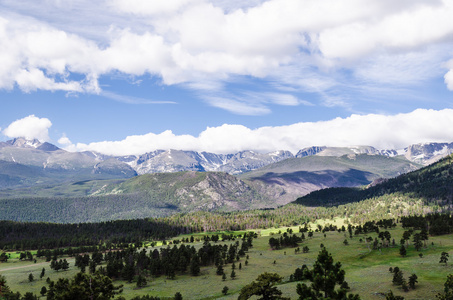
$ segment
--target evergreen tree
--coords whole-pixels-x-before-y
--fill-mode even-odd
[[[50,300],[68,299],[87,300],[94,299],[103,300],[107,300],[122,292],[122,286],[114,286],[110,278],[99,273],[91,275],[83,273],[77,273],[73,279],[61,278],[56,282],[52,282],[49,284],[49,288],[47,292],[47,299]]]
[[[315,262],[312,270],[307,273],[311,273],[309,277],[312,282],[311,286],[308,286],[304,283],[297,285],[297,292],[299,295],[299,299],[321,299],[325,298],[336,299],[344,299],[347,294],[347,290],[340,287],[337,291],[334,286],[343,284],[345,275],[345,271],[341,269],[341,262],[334,263],[332,256],[325,248],[322,248],[318,255],[316,262]],[[360,299],[358,295],[351,295],[353,294],[347,296],[352,299]]]
[[[411,289],[415,289],[415,283],[418,283],[417,279],[418,279],[417,275],[416,274],[412,274],[409,278],[409,285]]]
[[[404,244],[402,244],[399,251],[400,255],[404,257],[405,255],[406,257],[407,252],[405,247]]]
[[[236,274],[233,268],[230,275],[230,278],[234,280],[236,278]]]
[[[69,266],[69,264],[66,259],[63,259],[61,266],[61,267],[64,271],[68,270]]]
[[[32,273],[30,273],[28,277],[29,282],[33,282],[34,281],[34,277]]]
[[[422,248],[423,244],[422,242],[422,238],[421,234],[417,233],[415,234],[414,235],[413,240],[414,246],[416,250],[417,251],[418,251]]]
[[[222,290],[222,293],[225,295],[227,295],[229,288],[226,286],[224,286]]]
[[[198,255],[194,255],[191,260],[190,265],[190,272],[192,276],[198,276],[200,273],[200,264],[199,260]]]
[[[442,252],[441,255],[439,263],[445,263],[443,264],[447,265],[449,254],[446,252]]]
[[[255,295],[258,296],[263,296],[257,299],[288,299],[290,298],[281,297],[282,293],[275,285],[281,282],[283,278],[276,273],[267,273],[267,272],[258,276],[256,280],[242,288],[238,297],[238,300],[245,300],[250,298]]]
[[[40,291],[41,296],[43,296],[47,293],[47,289],[46,286],[43,286]]]
[[[224,272],[223,265],[219,264],[217,268],[216,273],[217,275],[221,275],[225,273]]]
[[[137,283],[136,284],[138,288],[140,288],[146,286],[147,282],[146,278],[140,274],[137,279]]]
[[[395,296],[391,290],[390,292],[386,294],[386,300],[404,300],[404,297],[400,296]]]
[[[444,285],[444,293],[439,293],[435,296],[440,300],[449,300],[453,299],[453,274],[451,274],[447,276],[447,279]]]
[[[123,279],[129,282],[129,283],[133,281],[135,274],[135,269],[134,264],[133,262],[125,265],[123,269],[122,274]]]
[[[38,300],[38,297],[36,296],[31,292],[26,292],[23,298],[20,299],[23,300]]]
[[[394,274],[392,281],[393,284],[398,286],[403,284],[404,279],[403,274],[404,273],[400,270],[397,270]]]

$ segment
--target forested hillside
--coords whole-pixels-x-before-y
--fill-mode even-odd
[[[89,222],[96,222],[123,219],[130,219],[167,216],[178,213],[187,213],[201,210],[208,211],[226,211],[243,210],[275,206],[273,200],[264,193],[265,187],[259,192],[251,185],[229,174],[218,172],[180,172],[174,173],[147,174],[135,177],[125,181],[112,180],[108,181],[82,181],[60,186],[61,195],[58,188],[50,186],[47,192],[61,196],[47,197],[31,196],[33,189],[21,191],[27,196],[0,200],[0,219],[20,221],[40,221],[64,223]]]
[[[392,179],[385,180],[381,180],[379,184],[372,185],[366,188],[331,188],[317,191],[296,200],[295,203],[307,206],[332,206],[392,195],[396,197],[403,197],[421,201],[425,204],[437,205],[449,208],[452,203],[453,191],[453,156],[450,155],[436,163],[416,171],[405,174]]]

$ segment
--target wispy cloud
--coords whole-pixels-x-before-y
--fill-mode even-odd
[[[164,85],[179,85],[197,90],[211,105],[236,113],[244,112],[240,107],[251,107],[250,114],[268,113],[274,105],[287,105],[300,96],[296,92],[318,93],[321,105],[347,106],[347,96],[340,100],[334,90],[356,85],[392,84],[395,88],[414,85],[427,78],[445,78],[446,86],[452,90],[451,68],[445,69],[440,65],[451,58],[453,5],[451,0],[422,1],[406,0],[399,1],[383,0],[359,1],[316,0],[220,1],[196,0],[158,1],[135,0],[131,1],[92,2],[84,0],[66,2],[56,1],[41,2],[19,0],[2,2],[0,17],[0,89],[21,88],[24,92],[64,90],[79,93],[101,93],[98,78],[116,73],[121,73],[137,77],[144,76],[159,77]],[[241,91],[228,91],[224,89],[231,77],[251,78],[275,83],[270,93],[287,94],[286,98],[270,99],[271,104],[262,101],[257,104],[253,97],[240,97]],[[222,96],[214,97],[209,93],[212,88],[235,95],[232,99]],[[135,103],[142,102],[114,96],[114,100]],[[73,74],[86,79],[75,80]],[[307,105],[299,99],[297,105]]]
[[[153,100],[137,97],[128,96],[124,95],[120,95],[109,91],[102,91],[99,95],[119,102],[131,104],[177,104],[177,102],[173,101],[165,101]]]

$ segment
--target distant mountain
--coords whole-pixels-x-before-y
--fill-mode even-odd
[[[433,163],[448,155],[453,153],[453,143],[422,143],[418,144],[415,144],[399,150],[392,149],[384,150],[379,150],[373,147],[369,146],[336,147],[316,146],[301,149],[294,157],[303,157],[316,155],[317,156],[339,156],[355,154],[363,154],[387,156],[388,157],[403,156],[408,160],[425,166]]]
[[[289,158],[293,157],[292,153],[288,151],[278,151],[264,154],[251,151],[244,151],[233,154],[217,154],[205,152],[200,152],[176,150],[157,150],[138,156],[129,156],[117,158],[119,160],[127,163],[139,174],[168,172],[191,171],[219,171],[231,174],[238,174],[257,169],[267,165],[273,163]]]
[[[285,192],[275,198],[279,204],[285,204],[300,196],[308,194],[313,191],[331,187],[354,187],[367,185],[379,178],[390,178],[418,169],[421,165],[409,161],[405,158],[401,156],[391,157],[379,155],[359,154],[350,154],[341,156],[325,156],[315,155],[289,159],[269,165],[260,169],[239,175],[239,178],[250,181],[252,184],[266,186],[269,191],[272,187],[283,190]]]
[[[37,140],[29,140],[22,138],[18,138],[13,140],[0,143],[0,188],[13,188],[37,185],[51,183],[55,184],[67,181],[75,181],[85,179],[129,178],[137,175],[135,171],[128,165],[115,159],[103,157],[99,158],[90,153],[69,152],[61,149],[49,143],[42,143]]]
[[[341,186],[366,184],[380,174],[384,177],[395,176],[402,172],[406,172],[435,161],[453,152],[453,143],[435,143],[411,145],[402,150],[379,150],[369,146],[339,147],[311,147],[302,149],[295,155],[288,151],[277,151],[269,153],[260,153],[252,151],[245,151],[229,154],[175,150],[158,150],[141,155],[119,156],[111,156],[89,151],[83,152],[68,152],[49,143],[21,138],[17,138],[6,142],[0,142],[0,189],[9,188],[18,188],[37,185],[99,179],[115,179],[128,178],[143,174],[154,173],[169,173],[185,171],[210,172],[224,172],[234,175],[246,174],[242,178],[252,178],[258,189],[269,191],[264,185],[274,181],[278,191],[274,190],[270,194],[287,194],[283,197],[277,197],[284,202],[294,195],[299,196],[320,188],[331,186]],[[364,154],[375,157],[399,158],[397,166],[402,168],[384,175],[381,171],[371,171],[363,167],[358,168],[336,170],[337,158],[345,156],[352,158]],[[298,158],[319,157],[311,160],[320,166],[312,172],[300,166]],[[302,168],[276,172],[282,165],[293,164]],[[249,173],[264,168],[264,172]],[[269,174],[259,180],[265,173],[274,173],[271,177]],[[365,176],[356,172],[370,172]],[[304,183],[295,183],[295,177],[299,181]],[[371,164],[366,168],[373,168]]]

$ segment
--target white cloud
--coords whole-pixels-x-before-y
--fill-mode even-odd
[[[453,5],[453,0],[402,0],[398,1],[388,0],[296,0],[240,1],[177,0],[173,1],[117,0],[110,2],[73,1],[64,5],[58,2],[47,1],[38,5],[24,1],[4,3],[5,10],[0,16],[0,88],[11,89],[16,86],[28,93],[40,89],[95,93],[102,92],[97,78],[117,72],[135,76],[150,75],[161,79],[163,84],[169,85],[183,83],[201,93],[206,92],[204,80],[224,82],[235,76],[249,77],[275,81],[274,94],[289,86],[306,92],[327,93],[332,86],[345,85],[347,81],[367,79],[366,83],[373,82],[400,84],[414,84],[420,75],[424,78],[438,76],[441,63],[451,57]],[[219,102],[209,101],[213,105],[236,113],[244,109],[236,109],[238,100],[224,101],[223,97],[218,97]],[[250,114],[270,112],[270,103],[257,105],[242,102],[242,106],[251,108]],[[293,100],[271,102],[278,105],[288,105]],[[446,75],[445,82],[451,90],[451,75]],[[300,70],[288,76],[282,75],[288,70]],[[74,74],[85,78],[76,80]]]
[[[37,139],[42,142],[50,140],[48,131],[52,124],[50,120],[46,118],[39,118],[34,115],[30,115],[30,116],[17,120],[13,122],[6,128],[1,132],[6,136],[12,138],[23,137],[29,139]]]
[[[337,146],[370,145],[380,149],[400,149],[409,145],[422,142],[453,142],[453,132],[445,128],[453,128],[453,109],[446,109],[438,111],[432,110],[419,109],[409,113],[393,115],[380,115],[376,114],[362,115],[352,115],[346,118],[338,118],[327,121],[298,123],[286,126],[266,127],[251,129],[241,125],[231,125],[227,124],[217,127],[209,127],[197,136],[185,135],[176,135],[170,131],[166,131],[159,134],[150,133],[145,135],[130,136],[120,141],[108,141],[86,144],[80,143],[71,145],[66,148],[72,151],[81,151],[90,150],[112,155],[120,155],[141,154],[158,149],[170,149],[204,151],[219,153],[233,153],[244,150],[253,150],[263,152],[269,152],[277,150],[288,150],[294,153],[303,148],[316,145]]]
[[[452,91],[453,91],[453,60],[452,60],[450,61],[449,61],[447,66],[449,69],[449,71],[445,74],[444,79],[448,89]]]
[[[72,144],[72,143],[68,137],[65,136],[67,135],[63,135],[58,141],[59,144],[62,145],[67,146],[71,146]]]
[[[446,83],[449,90],[453,91],[453,69],[450,70],[446,73],[444,77],[445,79],[445,83]]]

